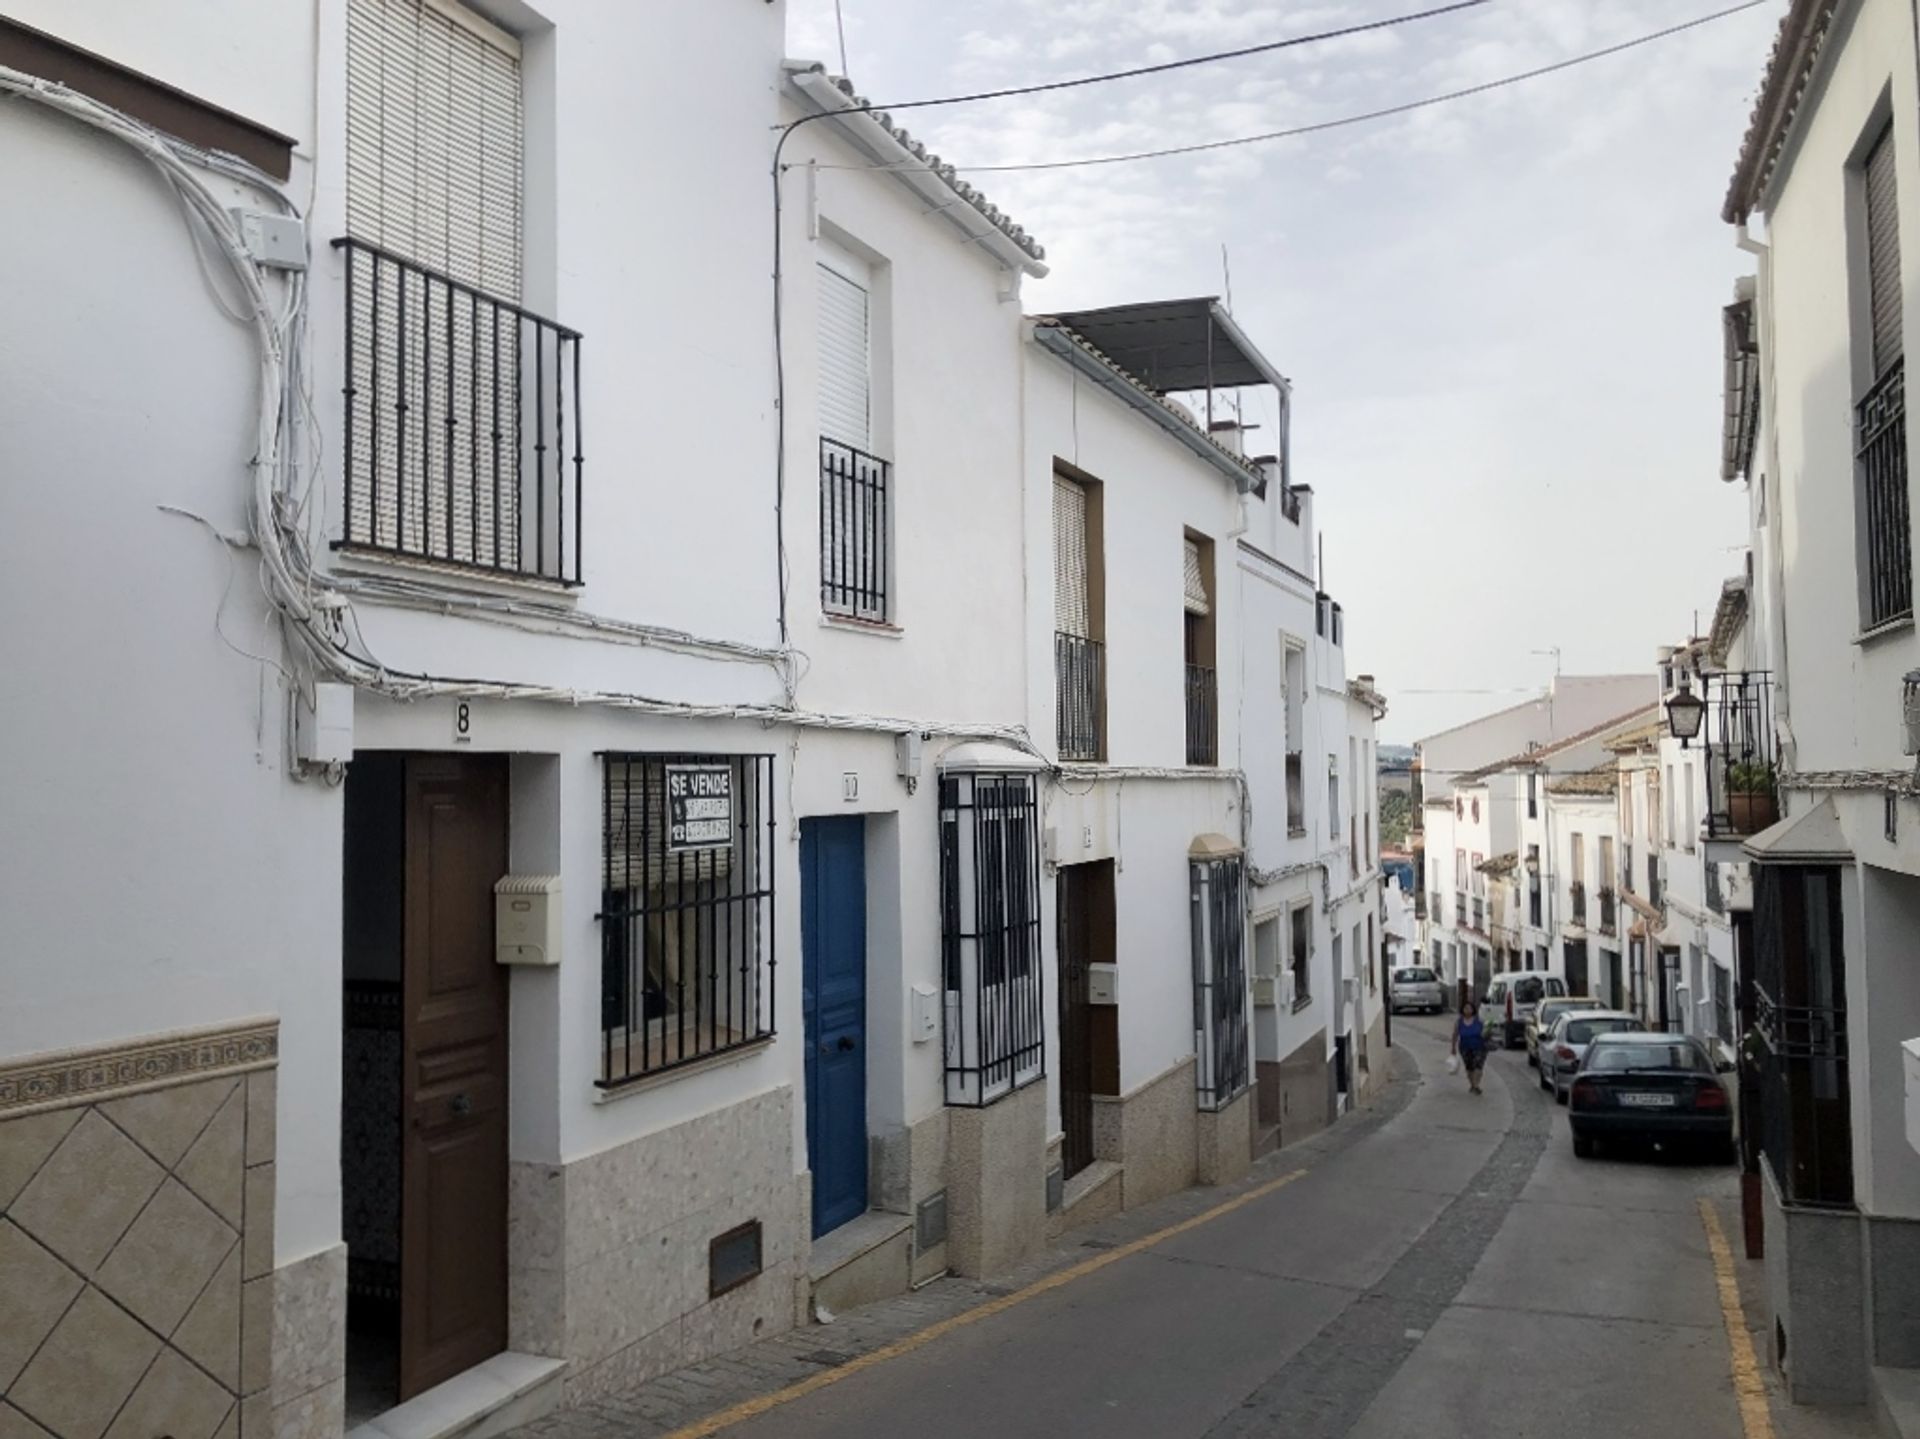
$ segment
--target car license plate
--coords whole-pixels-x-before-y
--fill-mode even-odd
[[[1624,1105],[1640,1107],[1672,1107],[1675,1102],[1674,1096],[1668,1093],[1648,1092],[1627,1092],[1620,1095],[1620,1102]]]

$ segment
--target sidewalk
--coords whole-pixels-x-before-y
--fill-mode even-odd
[[[659,1439],[738,1404],[775,1393],[884,1350],[905,1345],[938,1326],[967,1322],[964,1316],[1097,1257],[1186,1222],[1346,1150],[1380,1129],[1409,1104],[1420,1083],[1417,1067],[1403,1047],[1394,1048],[1392,1080],[1374,1098],[1320,1134],[1259,1160],[1244,1180],[1229,1186],[1197,1187],[1069,1234],[1031,1263],[991,1280],[946,1277],[910,1293],[835,1317],[829,1324],[810,1324],[648,1382],[620,1396],[592,1401],[540,1420],[518,1431],[520,1439]]]

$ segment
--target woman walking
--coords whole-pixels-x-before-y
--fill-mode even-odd
[[[1482,1094],[1482,1077],[1486,1054],[1486,1037],[1477,1002],[1469,1000],[1462,1007],[1453,1030],[1451,1052],[1457,1055],[1466,1072],[1471,1092],[1476,1095]]]

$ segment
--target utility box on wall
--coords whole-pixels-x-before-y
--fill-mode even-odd
[[[1088,968],[1088,1001],[1091,1005],[1102,1006],[1117,1005],[1117,965],[1112,963],[1089,963]]]
[[[508,875],[496,882],[496,959],[500,964],[553,967],[560,963],[559,910],[560,880],[557,875],[527,876]]]

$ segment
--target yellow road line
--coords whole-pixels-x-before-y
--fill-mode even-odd
[[[932,1324],[926,1328],[780,1390],[743,1401],[672,1432],[665,1439],[704,1439],[920,1348],[956,1330],[994,1316],[1231,1213],[1286,1186],[1308,1172],[1302,1168],[1243,1193],[1204,1212],[1046,1276],[1021,1289]]]
[[[1712,1257],[1722,1313],[1730,1349],[1730,1367],[1746,1439],[1775,1439],[1764,1379],[1760,1372],[1750,1334],[1746,1324],[1731,1252],[1716,1211],[1706,1197],[1697,1200]]]

